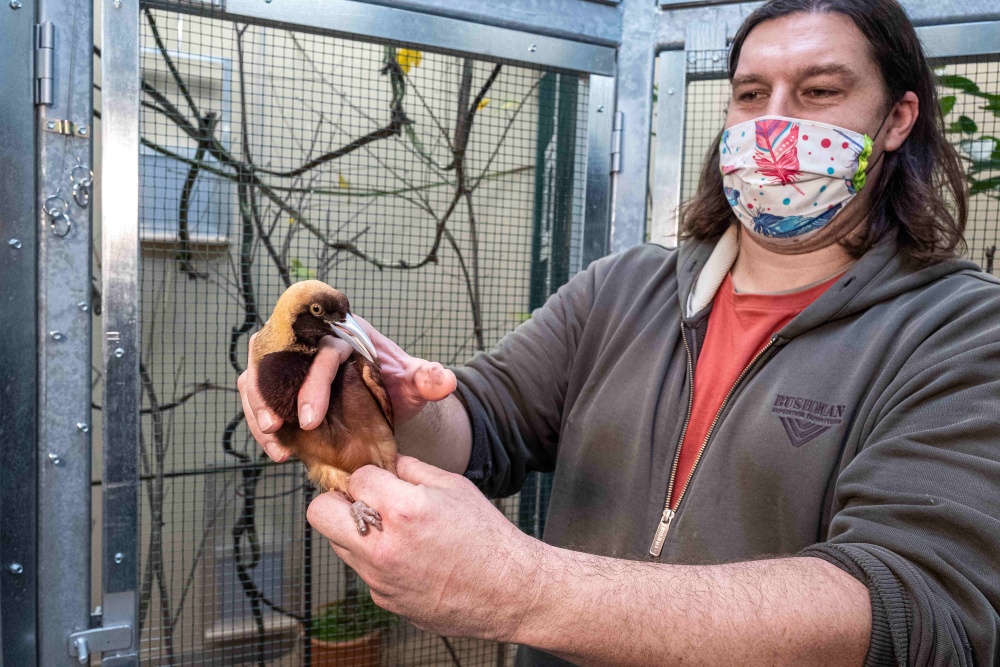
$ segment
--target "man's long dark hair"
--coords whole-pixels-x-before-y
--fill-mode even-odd
[[[736,35],[730,51],[728,70],[730,81],[734,77],[744,41],[753,28],[763,22],[796,13],[839,13],[850,18],[870,43],[870,54],[880,69],[890,102],[896,102],[909,90],[919,98],[919,115],[908,137],[896,151],[885,153],[882,170],[872,187],[871,210],[866,231],[842,243],[852,256],[859,257],[883,238],[894,236],[901,251],[911,259],[923,264],[953,257],[966,249],[963,235],[967,220],[968,198],[963,168],[958,154],[945,137],[933,72],[925,58],[913,26],[896,0],[774,0],[760,7],[745,20]],[[736,219],[724,195],[719,164],[719,140],[714,143],[703,167],[696,195],[685,204],[681,214],[681,229],[683,238],[709,239],[719,235]]]

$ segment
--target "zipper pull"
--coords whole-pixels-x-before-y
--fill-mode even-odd
[[[665,508],[655,534],[653,541],[649,550],[650,555],[654,557],[659,557],[671,522],[675,515],[674,511],[668,508]]]

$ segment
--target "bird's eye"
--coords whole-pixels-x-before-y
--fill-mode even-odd
[[[310,311],[313,315],[318,317],[323,315],[323,309],[321,305],[317,303],[313,303],[310,308]]]

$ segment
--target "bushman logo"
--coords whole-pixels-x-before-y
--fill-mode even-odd
[[[800,447],[814,439],[831,428],[842,423],[846,407],[845,405],[833,405],[813,400],[792,396],[778,395],[771,411],[778,415],[781,422],[791,443],[795,447]]]

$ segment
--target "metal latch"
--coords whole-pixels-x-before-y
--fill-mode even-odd
[[[129,648],[132,643],[132,627],[126,624],[94,628],[72,633],[69,638],[69,655],[78,658],[79,662],[84,665],[89,664],[90,653],[98,653]]]
[[[621,172],[621,160],[624,120],[624,112],[618,111],[614,114],[612,137],[611,168],[611,173],[615,174]]]
[[[55,31],[52,21],[34,25],[34,104],[39,105],[51,105],[53,101]]]
[[[46,122],[45,127],[46,131],[69,136],[75,136],[86,137],[89,132],[89,126],[82,124],[77,124],[70,120],[64,119],[51,119]]]

